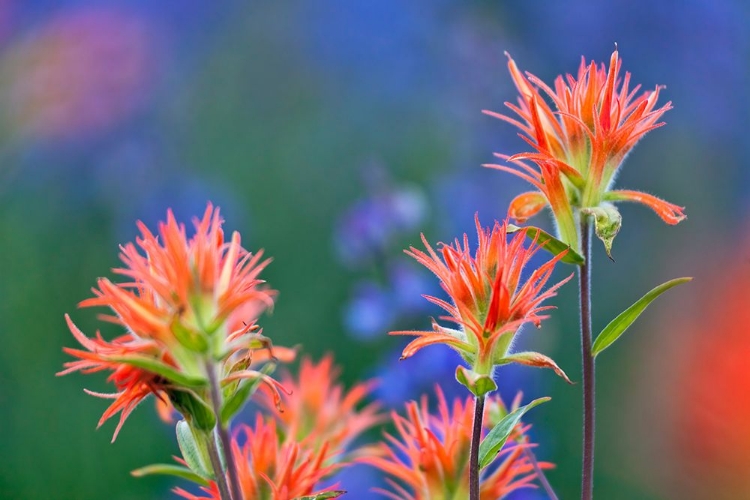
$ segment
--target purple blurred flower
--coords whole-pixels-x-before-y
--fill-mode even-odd
[[[410,187],[400,187],[377,193],[368,198],[358,202],[344,214],[336,230],[335,243],[337,253],[344,263],[351,267],[356,267],[366,262],[382,258],[398,236],[405,232],[414,231],[424,219],[427,211],[427,204],[425,196],[419,189]]]
[[[357,338],[364,340],[369,340],[379,337],[384,337],[396,314],[394,304],[389,293],[379,285],[370,281],[357,283],[353,296],[345,308],[343,320],[346,329]]]

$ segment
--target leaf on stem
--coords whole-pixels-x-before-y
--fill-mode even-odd
[[[532,402],[511,412],[506,416],[492,429],[481,443],[479,449],[479,466],[480,470],[490,464],[495,458],[505,444],[508,438],[524,414],[534,407],[551,399],[550,397],[543,397],[532,401]]]
[[[335,490],[337,491],[332,491],[321,493],[314,495],[307,496],[295,498],[294,500],[325,500],[337,498],[347,492],[343,490]]]
[[[131,471],[131,475],[135,477],[142,477],[152,475],[166,475],[175,476],[198,484],[202,486],[208,486],[209,482],[205,479],[188,468],[180,465],[172,464],[153,464]]]
[[[114,362],[127,364],[135,367],[144,369],[159,375],[178,385],[188,387],[203,387],[208,383],[204,378],[191,376],[181,373],[172,367],[153,358],[139,355],[124,355],[122,356],[107,356],[107,360]]]
[[[579,266],[585,264],[585,259],[578,253],[572,249],[569,245],[558,239],[541,229],[533,226],[519,227],[508,223],[506,233],[511,234],[525,229],[527,237],[532,239],[536,238],[537,243],[546,251],[555,256],[565,251],[568,252],[559,260],[562,262]]]
[[[654,288],[610,322],[598,336],[592,346],[591,354],[595,357],[617,340],[648,306],[652,302],[663,293],[675,286],[691,281],[692,277],[683,277],[668,281]]]
[[[180,420],[176,426],[176,432],[178,443],[183,459],[191,471],[201,477],[208,478],[213,478],[213,475],[207,448],[204,440],[197,439],[189,424],[184,420]]]

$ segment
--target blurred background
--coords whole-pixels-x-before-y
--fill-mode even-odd
[[[647,89],[665,83],[664,99],[674,102],[667,126],[649,134],[628,158],[617,185],[651,192],[687,208],[688,220],[670,228],[642,206],[622,205],[624,223],[610,263],[597,243],[594,249],[594,327],[596,331],[653,286],[676,276],[693,275],[697,280],[664,296],[617,345],[599,357],[596,493],[599,499],[750,499],[750,143],[745,136],[750,116],[750,5],[739,0],[567,2],[412,1],[206,2],[0,1],[0,12],[0,347],[0,499],[128,499],[173,498],[168,479],[130,477],[128,471],[148,463],[167,461],[177,450],[171,429],[160,424],[151,403],[136,410],[112,445],[113,421],[94,431],[107,402],[85,395],[81,389],[105,390],[104,377],[54,376],[66,359],[61,348],[75,344],[62,319],[67,311],[86,333],[101,327],[92,311],[75,309],[97,279],[118,264],[117,245],[134,239],[138,218],[153,228],[171,206],[184,222],[202,213],[208,200],[221,206],[228,230],[240,230],[248,250],[263,248],[275,259],[264,276],[280,293],[275,311],[261,322],[277,345],[300,345],[315,359],[332,350],[348,383],[377,376],[381,382],[377,394],[388,408],[398,408],[440,382],[450,396],[463,394],[453,379],[456,356],[439,346],[399,363],[401,339],[386,336],[390,329],[429,328],[429,316],[437,314],[420,295],[439,292],[436,281],[402,253],[423,231],[431,242],[448,241],[472,229],[476,211],[485,225],[504,217],[509,200],[527,187],[519,178],[479,167],[496,151],[510,154],[528,149],[511,126],[480,113],[517,99],[502,53],[509,51],[520,66],[547,81],[578,68],[581,56],[607,62],[616,41],[626,70]],[[525,401],[548,394],[554,400],[529,414],[539,458],[558,464],[548,475],[563,500],[579,495],[581,385],[569,386],[546,370],[503,368],[497,378],[506,401],[523,389]],[[576,285],[573,281],[553,301],[560,308],[541,330],[524,332],[521,345],[553,356],[574,380],[580,380]],[[370,469],[355,471],[343,481],[353,499],[379,498],[366,490],[378,478]],[[540,492],[514,494],[513,499],[542,499]],[[543,214],[531,222],[548,226]],[[558,268],[558,280],[573,270]]]

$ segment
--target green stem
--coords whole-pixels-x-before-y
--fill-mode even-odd
[[[593,496],[594,450],[595,422],[595,367],[594,358],[591,353],[592,339],[591,314],[591,230],[588,215],[581,213],[581,247],[585,261],[580,267],[579,274],[581,341],[581,348],[583,375],[583,447],[582,474],[582,500],[592,500]]]
[[[221,442],[224,454],[227,475],[229,479],[229,485],[231,493],[230,500],[243,500],[236,465],[232,451],[231,442],[228,431],[221,422],[221,393],[218,381],[216,375],[216,368],[213,363],[207,362],[206,367],[210,388],[212,405],[216,419],[216,426],[214,430]]]
[[[470,500],[480,500],[479,464],[478,458],[479,454],[479,448],[481,440],[481,434],[483,422],[485,396],[475,396],[475,404],[474,419],[470,453],[470,469],[469,473],[470,477]]]
[[[214,478],[218,488],[221,500],[232,500],[229,490],[228,484],[221,464],[221,460],[219,454],[213,434],[210,433],[205,435],[206,442],[210,460],[214,473]]]

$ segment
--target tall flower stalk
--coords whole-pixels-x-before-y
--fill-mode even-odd
[[[102,416],[98,425],[120,412],[113,442],[132,410],[150,394],[171,404],[182,416],[187,427],[182,445],[199,451],[203,456],[206,468],[201,471],[215,480],[223,500],[241,500],[238,472],[230,451],[231,443],[227,429],[229,420],[259,384],[265,384],[279,403],[281,385],[268,375],[277,359],[271,348],[270,340],[263,336],[256,322],[261,313],[273,304],[274,293],[257,277],[268,263],[260,252],[253,254],[242,248],[238,232],[225,242],[219,210],[209,204],[202,218],[194,220],[195,234],[188,239],[184,225],[178,223],[170,211],[166,222],[159,225],[158,237],[140,222],[141,237],[121,247],[122,266],[113,271],[127,279],[118,284],[106,278],[99,279],[92,298],[83,301],[80,307],[108,307],[112,313],[100,317],[123,328],[126,333],[108,342],[98,333],[90,339],[66,316],[69,328],[83,349],[64,348],[65,352],[77,359],[66,363],[61,375],[77,371],[84,373],[112,371],[108,380],[116,386],[115,394],[88,393],[115,400]],[[286,349],[278,353],[287,360],[291,357]],[[264,363],[261,371],[253,368]]]
[[[480,448],[486,394],[498,389],[492,377],[497,366],[511,363],[550,368],[568,381],[567,377],[552,359],[537,352],[512,352],[513,342],[522,325],[529,323],[539,326],[546,317],[543,313],[554,306],[542,306],[543,302],[556,294],[557,289],[570,279],[573,275],[545,290],[555,265],[566,255],[565,250],[533,271],[526,280],[522,280],[522,273],[532,257],[543,247],[535,239],[528,247],[524,245],[527,231],[521,231],[509,238],[508,224],[496,222],[491,229],[482,227],[477,216],[476,220],[477,240],[476,250],[472,253],[467,235],[451,244],[441,244],[437,251],[422,237],[427,253],[413,247],[405,252],[437,275],[451,302],[430,295],[426,298],[445,310],[449,314],[440,318],[455,324],[457,328],[449,328],[434,322],[431,331],[394,331],[391,335],[409,335],[417,337],[403,349],[402,360],[427,346],[440,343],[447,344],[461,355],[469,367],[457,366],[456,379],[468,388],[475,398],[468,459],[469,499],[478,500],[480,488]]]
[[[657,103],[662,86],[640,93],[640,85],[631,88],[631,74],[627,73],[620,79],[621,60],[616,49],[610,59],[609,67],[582,60],[577,76],[558,76],[551,87],[531,73],[522,73],[510,55],[508,65],[513,80],[520,94],[517,104],[505,103],[515,116],[484,111],[517,127],[522,138],[533,147],[532,151],[513,155],[495,154],[508,164],[489,164],[485,166],[514,174],[528,181],[539,190],[520,194],[510,203],[509,216],[522,223],[549,205],[551,210],[559,239],[573,251],[582,253],[579,272],[582,373],[583,377],[583,435],[582,500],[590,500],[593,496],[595,405],[595,356],[622,334],[648,303],[674,284],[666,284],[628,309],[594,341],[591,328],[591,227],[602,241],[610,259],[613,241],[623,222],[614,202],[631,201],[647,205],[668,224],[676,224],[685,218],[683,208],[642,192],[612,189],[615,177],[628,153],[646,133],[665,124],[659,119],[672,106],[669,102],[659,107]]]

